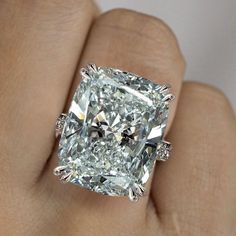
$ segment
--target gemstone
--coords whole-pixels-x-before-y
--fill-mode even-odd
[[[135,74],[111,68],[106,68],[93,66],[89,66],[87,69],[83,69],[82,75],[83,78],[73,97],[67,116],[63,121],[63,127],[59,144],[59,148],[58,152],[60,168],[64,171],[64,180],[78,185],[84,188],[100,193],[113,196],[128,196],[131,190],[136,186],[144,186],[151,174],[158,154],[163,155],[163,137],[167,121],[169,107],[169,103],[165,100],[166,90],[163,93],[163,86],[152,82]]]

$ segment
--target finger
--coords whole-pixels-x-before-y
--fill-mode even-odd
[[[157,167],[153,184],[153,192],[160,216],[164,224],[172,233],[178,229],[180,235],[234,235],[236,231],[235,225],[236,219],[236,155],[235,149],[236,131],[236,121],[232,109],[223,94],[217,90],[208,86],[196,83],[185,83],[183,87],[175,120],[168,136],[174,146],[172,157],[169,162]]]
[[[184,62],[175,38],[173,34],[167,26],[158,19],[134,12],[126,10],[115,10],[100,16],[93,26],[84,51],[80,65],[85,65],[89,62],[93,61],[99,65],[104,66],[118,68],[136,73],[152,80],[158,83],[168,83],[172,85],[174,93],[178,97],[184,70]],[[107,213],[112,211],[117,216],[123,215],[123,209],[126,209],[133,213],[132,218],[145,217],[135,213],[138,208],[145,209],[149,197],[144,197],[139,203],[135,205],[128,200],[123,198],[107,197],[70,185],[66,189],[76,196],[78,206],[80,206],[80,214],[84,211],[88,213],[88,208],[96,209],[96,215],[100,215],[102,210],[104,218],[105,214],[109,223],[112,217]],[[78,74],[74,83],[68,104],[69,105],[73,94],[80,80],[80,75]],[[56,151],[50,170],[50,176],[52,168],[56,166]],[[170,116],[170,120],[173,119],[176,103],[174,103]],[[57,185],[64,193],[64,186]],[[126,216],[122,221],[128,221]],[[52,181],[57,181],[54,177]]]
[[[0,160],[2,165],[4,162],[4,171],[1,171],[1,177],[15,181],[21,179],[25,182],[31,181],[38,175],[45,163],[51,151],[52,145],[54,141],[54,125],[56,116],[62,111],[65,98],[67,95],[76,65],[88,31],[95,14],[95,8],[90,1],[4,1],[0,3],[0,27],[1,31],[0,44],[0,55],[1,59],[0,66],[0,147],[1,151]]]

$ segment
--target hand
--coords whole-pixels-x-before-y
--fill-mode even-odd
[[[235,236],[236,232],[236,154],[235,146],[236,134],[235,116],[229,103],[223,94],[216,89],[206,85],[192,82],[182,82],[185,66],[184,60],[174,35],[162,21],[153,17],[127,10],[114,10],[99,16],[97,8],[89,1],[77,0],[59,1],[22,1],[4,1],[0,2],[0,126],[0,161],[1,165],[0,180],[0,235],[13,236],[33,236],[76,235],[91,236],[110,235],[114,236],[173,235],[201,236],[206,235]],[[115,67],[134,72],[159,83],[171,83],[176,99],[172,105],[166,139],[172,142],[174,148],[170,160],[165,163],[158,163],[152,178],[147,187],[149,194],[136,203],[131,202],[126,198],[108,197],[87,191],[71,184],[62,185],[52,173],[57,161],[57,145],[54,135],[54,126],[57,116],[67,108],[72,95],[80,80],[79,74],[76,69],[92,61],[99,65]]]

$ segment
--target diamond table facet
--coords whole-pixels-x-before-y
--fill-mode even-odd
[[[129,72],[124,72],[117,69],[97,67],[94,65],[82,70],[82,80],[74,95],[68,114],[64,121],[64,125],[59,144],[58,156],[61,169],[56,170],[58,175],[63,172],[62,180],[80,185],[82,187],[93,191],[113,196],[125,196],[132,195],[135,191],[140,194],[143,192],[143,187],[149,178],[157,158],[158,153],[164,155],[164,151],[157,148],[163,148],[163,136],[167,121],[169,106],[169,101],[165,98],[168,94],[168,90],[167,86],[158,85],[148,80]]]

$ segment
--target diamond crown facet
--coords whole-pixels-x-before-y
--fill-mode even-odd
[[[129,72],[124,72],[117,69],[96,67],[94,64],[81,72],[83,78],[75,93],[67,116],[63,121],[64,126],[62,130],[58,151],[60,166],[59,174],[63,171],[64,180],[79,185],[84,188],[97,192],[113,196],[120,196],[133,195],[134,192],[142,194],[144,185],[150,177],[156,159],[165,160],[166,154],[163,158],[163,146],[168,145],[163,140],[164,131],[166,127],[169,107],[169,96],[168,91],[169,87],[153,83],[153,82]]]

